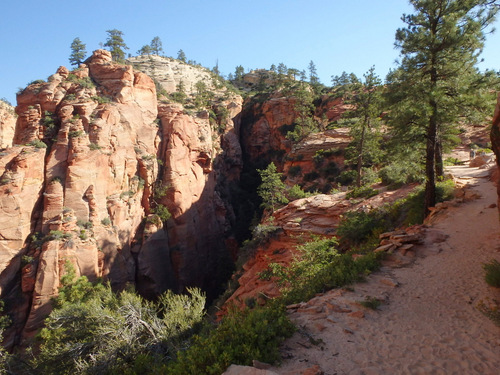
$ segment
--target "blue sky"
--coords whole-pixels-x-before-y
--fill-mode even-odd
[[[3,52],[0,61],[0,96],[15,104],[15,92],[34,79],[46,79],[61,65],[69,67],[70,43],[77,36],[87,45],[88,53],[98,48],[100,42],[106,41],[106,30],[115,29],[123,31],[124,39],[133,54],[157,35],[162,39],[165,55],[176,57],[179,49],[183,49],[187,57],[211,68],[218,62],[220,71],[226,75],[242,64],[245,69],[268,68],[273,64],[283,63],[298,70],[307,69],[310,60],[314,61],[321,81],[327,85],[331,84],[331,76],[347,71],[360,76],[373,65],[383,79],[398,57],[398,51],[394,49],[394,36],[397,28],[403,26],[400,18],[403,13],[411,13],[412,9],[406,0],[165,0],[123,0],[119,1],[97,0],[76,1],[72,0],[22,0],[18,1],[4,1],[1,6],[0,43]],[[482,69],[500,69],[500,32],[489,36],[483,56]]]

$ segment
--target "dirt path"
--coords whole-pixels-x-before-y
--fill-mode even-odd
[[[335,290],[317,297],[291,312],[291,318],[301,329],[285,343],[283,350],[284,361],[282,366],[269,369],[279,374],[299,374],[316,365],[326,374],[472,374],[500,374],[500,328],[478,311],[477,304],[488,297],[500,300],[500,291],[484,283],[482,264],[494,258],[500,261],[500,228],[497,208],[492,206],[497,201],[495,185],[488,179],[486,170],[464,167],[452,167],[451,172],[479,193],[481,198],[446,209],[432,226],[426,230],[426,243],[417,250],[417,257],[411,266],[396,268],[385,266],[364,283],[356,284],[353,289]],[[368,296],[384,301],[377,311],[368,309],[357,303]]]

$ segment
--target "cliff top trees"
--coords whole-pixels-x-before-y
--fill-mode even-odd
[[[455,124],[461,110],[461,99],[471,86],[466,78],[472,74],[485,39],[484,30],[491,24],[498,9],[491,7],[493,0],[409,0],[415,9],[415,14],[403,15],[402,19],[407,26],[397,30],[395,46],[401,50],[402,59],[398,71],[390,75],[389,82],[397,94],[393,97],[395,104],[393,119],[396,127],[406,127],[409,132],[425,138],[425,168],[426,174],[425,213],[429,213],[429,207],[435,206],[436,176],[442,173],[442,140],[445,136],[444,132],[449,132],[451,124]]]
[[[84,61],[86,53],[86,45],[83,43],[81,41],[78,37],[76,37],[71,44],[70,49],[71,47],[71,54],[69,58],[69,61],[71,65],[75,66],[79,66]]]
[[[103,46],[108,47],[114,61],[120,61],[124,60],[125,56],[124,49],[129,49],[125,43],[123,39],[123,32],[115,29],[105,31],[108,33],[108,38]]]

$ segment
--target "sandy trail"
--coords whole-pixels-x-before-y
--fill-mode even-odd
[[[426,230],[426,243],[418,248],[415,261],[409,266],[397,268],[387,265],[368,278],[367,282],[354,285],[352,289],[333,290],[304,304],[302,308],[291,312],[290,317],[302,329],[286,341],[282,351],[284,359],[282,366],[270,369],[279,374],[303,374],[305,369],[317,365],[327,374],[493,374],[500,374],[500,328],[477,310],[477,303],[488,298],[500,300],[500,291],[487,285],[484,281],[483,263],[495,258],[500,261],[500,230],[497,208],[492,206],[497,200],[496,189],[483,168],[453,167],[449,171],[480,194],[481,198],[446,209],[432,226]],[[367,296],[375,297],[384,301],[376,311],[362,307],[358,302]]]

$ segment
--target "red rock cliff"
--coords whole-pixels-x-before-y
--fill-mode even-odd
[[[167,289],[180,291],[186,286],[195,285],[209,290],[221,281],[220,261],[231,257],[226,245],[231,242],[231,222],[234,218],[231,207],[220,197],[238,177],[241,166],[241,152],[232,120],[241,109],[241,98],[234,96],[219,104],[224,107],[226,129],[221,131],[212,126],[207,112],[189,116],[180,105],[161,104],[159,114],[155,85],[152,79],[129,66],[112,63],[109,51],[99,50],[73,73],[62,67],[47,82],[30,85],[18,95],[17,118],[13,146],[0,155],[1,178],[0,197],[3,213],[0,218],[0,286],[4,297],[9,300],[22,293],[24,302],[16,301],[15,328],[27,337],[32,335],[50,310],[50,299],[58,293],[59,281],[71,262],[78,276],[109,279],[115,288],[122,288],[128,283],[134,283],[140,291],[151,297]],[[160,206],[167,207],[173,217],[163,222],[151,212]]]

